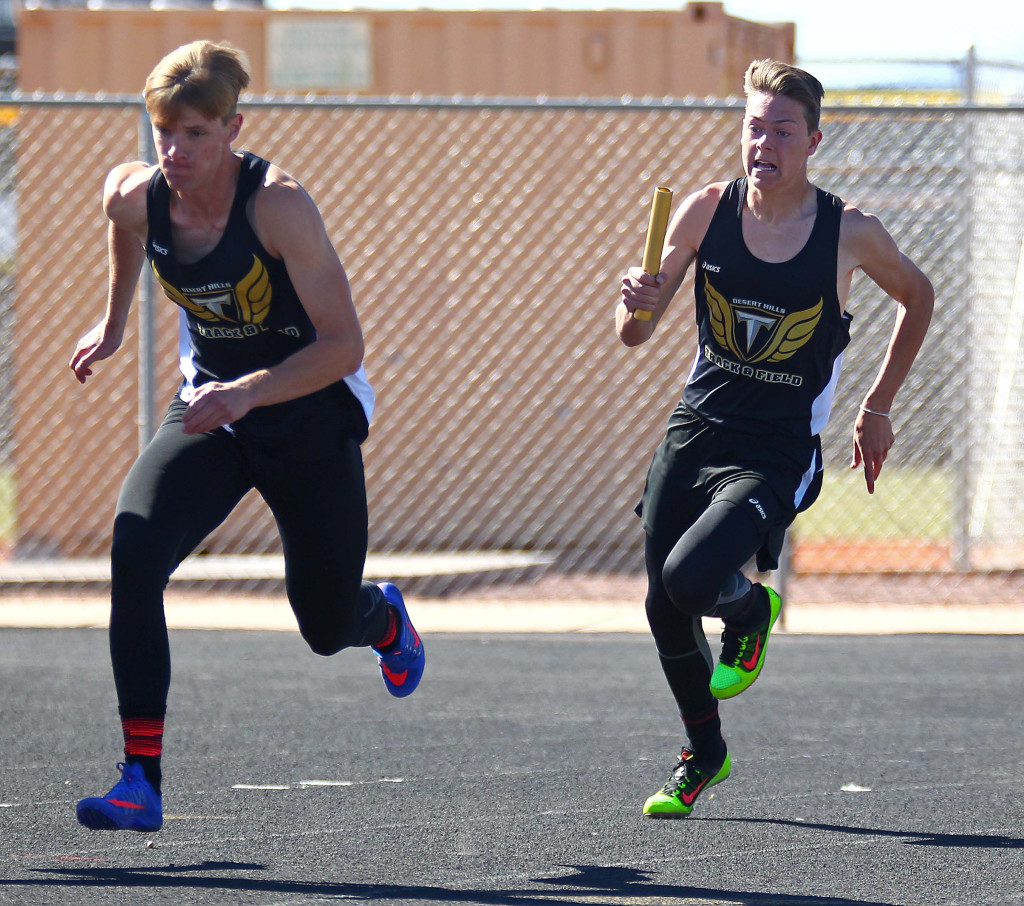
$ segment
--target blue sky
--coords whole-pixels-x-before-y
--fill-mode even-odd
[[[822,0],[725,0],[725,11],[731,15],[756,21],[791,21],[797,24],[797,54],[800,60],[859,57],[950,59],[963,57],[972,43],[981,59],[1024,62],[1024,4],[1016,0],[858,0],[855,4]],[[601,2],[582,0],[360,0],[267,0],[267,6],[336,9],[358,6],[385,9],[425,7],[448,9],[553,7],[571,9],[606,7],[625,9],[682,8],[686,0],[608,0]]]

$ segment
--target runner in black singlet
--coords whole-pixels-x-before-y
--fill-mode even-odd
[[[745,177],[710,185],[683,200],[671,222],[658,278],[632,267],[624,277],[615,323],[620,340],[630,348],[649,340],[693,263],[697,266],[694,284],[698,344],[683,395],[652,462],[638,512],[643,520],[648,578],[647,613],[663,670],[683,721],[686,743],[668,782],[644,804],[644,815],[656,818],[686,817],[702,791],[730,776],[731,759],[721,731],[718,701],[741,694],[758,678],[781,602],[774,589],[749,581],[741,570],[755,557],[760,571],[776,568],[786,526],[816,498],[823,474],[819,435],[827,421],[852,320],[845,308],[854,271],[859,268],[900,305],[886,357],[864,398],[854,428],[853,467],[862,467],[870,494],[894,439],[888,413],[927,332],[933,304],[932,284],[900,250],[878,220],[809,183],[807,164],[820,142],[819,119],[823,88],[812,75],[787,64],[763,60],[752,63],[745,76],[746,105],[741,146]],[[707,615],[724,619],[721,654],[715,664],[700,621]],[[634,316],[637,310],[651,313],[649,321]]]
[[[78,344],[70,364],[81,383],[120,346],[136,283],[147,257],[166,295],[180,307],[182,383],[160,428],[131,469],[121,490],[113,529],[110,646],[125,752],[120,779],[106,796],[83,799],[77,807],[78,821],[93,829],[152,831],[162,826],[162,739],[170,676],[170,658],[162,593],[173,571],[254,487],[270,507],[282,537],[288,597],[304,639],[315,653],[328,656],[350,646],[373,646],[387,691],[401,698],[416,689],[424,666],[423,648],[398,589],[388,582],[379,587],[361,578],[367,549],[367,508],[360,445],[367,435],[375,397],[362,368],[363,340],[347,279],[315,204],[291,177],[256,155],[231,150],[242,124],[236,101],[248,82],[244,56],[231,46],[197,41],[168,54],[148,76],[144,97],[151,118],[159,165],[132,162],[112,169],[104,187],[104,208],[109,220],[110,287],[106,316]]]

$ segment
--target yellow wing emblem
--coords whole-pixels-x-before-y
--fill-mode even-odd
[[[219,320],[214,312],[194,302],[165,280],[154,263],[152,267],[158,281],[170,299],[201,319],[209,321]]]
[[[270,282],[270,276],[265,266],[255,254],[253,266],[247,275],[237,284],[235,290],[241,321],[245,323],[261,324],[270,310],[272,298],[272,288]]]
[[[822,297],[817,304],[810,309],[792,313],[783,318],[773,332],[771,340],[764,350],[751,361],[776,363],[789,358],[809,340],[820,320],[824,304]]]
[[[754,355],[745,355],[737,343],[735,334],[736,328],[732,307],[727,299],[713,287],[709,280],[705,280],[705,295],[708,305],[710,326],[715,340],[721,348],[726,349],[741,360],[752,364],[762,362],[777,363],[789,358],[810,339],[820,320],[824,305],[823,297],[817,304],[806,310],[791,313],[783,318],[773,327],[769,342]]]
[[[735,340],[735,326],[729,302],[711,285],[710,281],[705,280],[705,294],[708,306],[711,326],[713,335],[716,341],[721,347],[739,355]]]

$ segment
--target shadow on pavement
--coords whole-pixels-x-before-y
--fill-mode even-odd
[[[901,838],[908,845],[927,846],[973,848],[1012,849],[1024,849],[1024,839],[1001,835],[977,834],[956,834],[891,830],[875,828],[867,828],[770,818],[700,818],[699,821],[720,821],[769,824],[834,832],[855,835]]]
[[[883,902],[828,896],[733,891],[664,884],[653,880],[651,872],[625,867],[589,866],[560,866],[571,870],[567,875],[535,881],[551,889],[466,889],[416,884],[402,885],[290,880],[257,876],[267,867],[255,863],[207,862],[192,865],[138,868],[92,867],[31,870],[40,877],[0,881],[0,891],[4,888],[88,888],[213,890],[334,897],[377,902],[426,902],[504,906],[574,906],[599,903],[595,896],[608,896],[608,906],[613,906],[623,898],[666,898],[682,903],[728,903],[740,906],[893,906]],[[215,872],[234,873],[218,877]]]

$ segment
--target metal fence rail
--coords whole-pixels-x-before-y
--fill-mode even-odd
[[[366,366],[380,398],[365,452],[374,554],[514,551],[535,554],[537,561],[515,561],[516,575],[535,563],[572,571],[635,572],[641,569],[639,525],[632,512],[650,455],[681,389],[693,350],[689,282],[653,342],[638,350],[622,349],[612,330],[619,274],[639,259],[653,186],[672,185],[678,198],[709,181],[737,174],[740,110],[735,104],[381,101],[251,102],[240,142],[295,175],[317,200],[349,274],[367,340]],[[871,107],[828,109],[811,171],[815,182],[878,216],[935,283],[938,299],[933,331],[894,412],[898,441],[873,498],[847,466],[855,407],[880,364],[896,309],[865,277],[856,279],[850,303],[855,333],[826,441],[829,471],[822,500],[793,527],[792,564],[798,572],[921,570],[947,582],[961,570],[1024,569],[1024,523],[1014,502],[1024,490],[1024,371],[1021,348],[1024,214],[1024,111],[1017,109]],[[102,314],[106,283],[105,227],[98,194],[109,166],[138,156],[145,131],[137,104],[123,99],[19,99],[0,134],[0,248],[4,257],[0,297],[0,535],[12,577],[29,562],[104,557],[116,491],[154,412],[159,416],[176,383],[176,313],[161,295],[152,300],[152,355],[137,403],[140,325],[134,319],[124,349],[80,389],[66,366],[75,342]],[[277,530],[254,495],[204,544],[203,555],[277,555]]]

